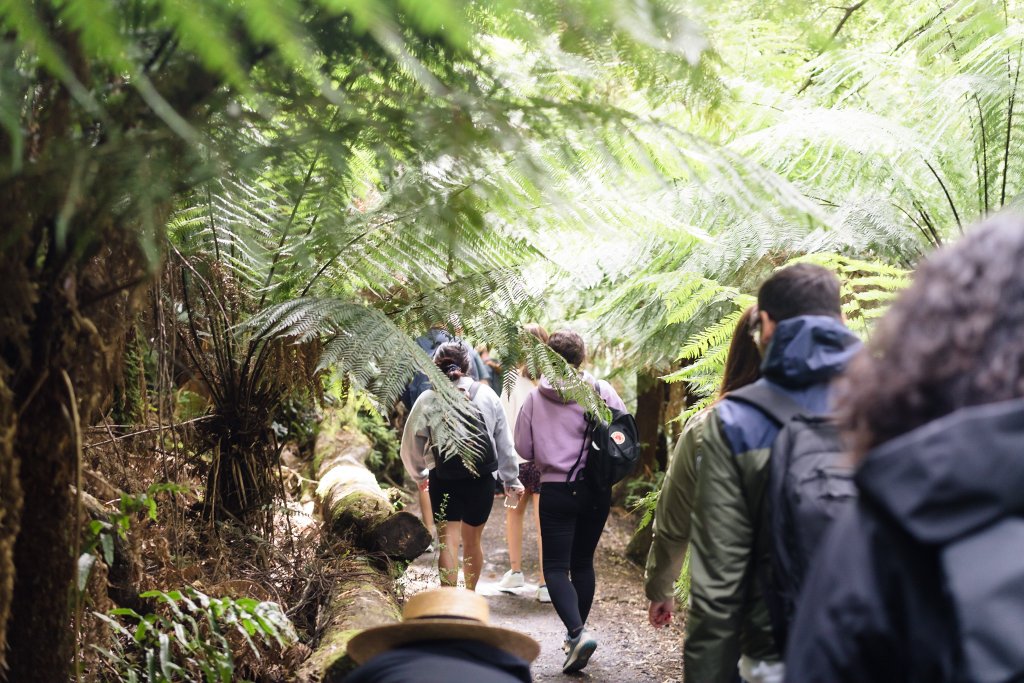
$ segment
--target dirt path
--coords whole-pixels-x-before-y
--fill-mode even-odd
[[[541,653],[532,668],[535,681],[584,680],[599,683],[664,683],[681,681],[681,630],[677,625],[656,631],[647,624],[647,602],[642,590],[642,570],[624,558],[623,551],[629,539],[631,521],[613,510],[596,556],[597,595],[586,627],[598,636],[599,646],[588,666],[580,675],[562,675],[564,629],[551,605],[537,602],[535,598],[539,568],[537,563],[536,532],[529,517],[524,541],[524,570],[528,584],[512,594],[502,593],[497,584],[509,566],[505,534],[504,512],[501,499],[496,499],[484,535],[485,567],[476,591],[488,598],[493,624],[531,634],[541,645]],[[410,594],[437,586],[436,553],[427,553],[410,566],[403,580],[405,593]]]

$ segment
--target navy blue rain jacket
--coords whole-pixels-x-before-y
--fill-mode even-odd
[[[826,414],[829,408],[829,382],[845,369],[846,365],[862,346],[858,338],[838,319],[827,316],[801,316],[778,322],[762,364],[762,378],[757,381],[770,384],[777,390],[787,395],[811,414]],[[770,448],[780,427],[761,411],[748,404],[729,400],[727,396],[716,409],[731,450],[735,454],[762,448]]]

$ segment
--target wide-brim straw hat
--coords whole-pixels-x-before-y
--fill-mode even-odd
[[[456,639],[464,639],[482,642],[531,662],[539,656],[540,646],[535,640],[520,632],[489,625],[489,608],[485,599],[476,593],[462,588],[443,587],[411,596],[403,607],[403,622],[368,629],[354,636],[348,643],[347,653],[356,662],[362,664],[378,654],[404,644],[422,641]]]

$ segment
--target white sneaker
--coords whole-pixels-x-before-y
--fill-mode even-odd
[[[536,598],[538,602],[543,603],[550,603],[551,601],[550,595],[546,585],[540,585],[537,591]]]
[[[562,668],[563,673],[568,673],[577,672],[581,670],[586,666],[597,647],[597,640],[589,632],[583,631],[575,638],[566,640],[563,645],[563,651],[566,651],[567,656]]]
[[[523,587],[525,583],[524,575],[522,571],[514,571],[510,569],[509,571],[504,574],[498,585],[500,589],[511,589]]]

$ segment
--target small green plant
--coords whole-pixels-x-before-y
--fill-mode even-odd
[[[130,683],[170,683],[201,680],[207,683],[227,683],[244,680],[236,674],[235,649],[245,646],[259,659],[268,648],[284,649],[298,639],[291,623],[278,604],[247,598],[212,598],[192,587],[169,592],[151,591],[140,594],[145,598],[155,598],[163,608],[159,612],[142,615],[131,609],[115,609],[106,614],[96,613],[113,630],[114,644],[110,649],[92,646],[102,655],[113,674],[106,680]]]
[[[640,512],[642,516],[637,531],[646,527],[653,519],[665,475],[665,472],[656,472],[651,479],[639,479],[629,481],[625,484],[627,488],[625,502],[626,507],[632,512]]]
[[[688,606],[690,595],[690,572],[691,552],[688,546],[680,574],[677,578],[674,584],[674,592],[679,603],[685,606]]]
[[[400,460],[400,443],[395,431],[387,421],[372,407],[361,407],[356,414],[356,426],[371,442],[373,450],[367,460],[367,464],[372,470],[383,471],[387,470]]]
[[[145,492],[138,494],[122,493],[120,499],[117,511],[110,514],[107,520],[92,520],[87,527],[81,553],[78,558],[77,585],[79,592],[84,592],[97,557],[97,553],[101,553],[105,563],[110,566],[114,563],[115,535],[125,541],[134,516],[140,513],[155,523],[158,517],[157,496],[161,493],[188,493],[188,487],[174,483],[164,482],[150,485]]]

